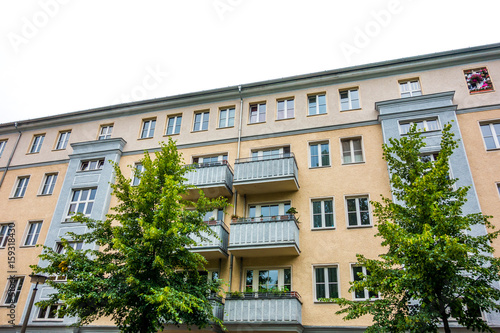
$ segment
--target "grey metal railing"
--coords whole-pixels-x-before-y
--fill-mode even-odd
[[[212,162],[208,163],[194,164],[184,166],[189,169],[185,176],[187,180],[187,184],[191,185],[200,186],[208,186],[213,185],[222,184],[226,185],[229,189],[232,189],[233,177],[234,172],[231,166],[225,161],[219,162]]]
[[[294,177],[297,182],[298,169],[296,161],[293,153],[287,153],[285,154],[274,155],[263,157],[254,157],[237,159],[235,163],[234,182],[264,179]]]
[[[228,244],[229,232],[227,227],[224,222],[220,221],[206,221],[207,224],[209,224],[209,228],[213,230],[216,234],[202,233],[203,239],[195,234],[190,237],[198,244],[192,247],[193,250],[204,248],[219,248],[226,252],[228,248]]]

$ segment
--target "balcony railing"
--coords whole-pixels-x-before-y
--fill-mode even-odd
[[[298,167],[294,155],[290,153],[260,157],[254,157],[237,159],[235,164],[234,183],[235,188],[244,193],[258,193],[290,191],[295,191],[299,189],[298,176]],[[259,187],[254,185],[260,184]]]
[[[194,252],[200,253],[208,259],[223,258],[227,257],[228,243],[229,234],[228,227],[221,221],[206,221],[210,229],[216,233],[214,234],[202,233],[203,239],[195,235],[190,236],[198,245],[191,248]]]
[[[241,218],[236,221],[231,223],[231,234],[229,246],[229,250],[234,254],[240,256],[254,257],[265,256],[277,256],[300,255],[299,242],[299,227],[298,222],[293,215],[279,215],[277,216],[250,218]],[[273,251],[268,250],[273,249]]]
[[[203,190],[207,196],[211,197],[224,196],[228,196],[232,195],[233,179],[233,175],[234,173],[232,167],[225,161],[219,161],[221,162],[216,162],[186,165],[189,170],[185,177],[187,178],[186,184],[193,185]],[[198,190],[191,192],[197,193]]]
[[[301,324],[301,311],[302,303],[300,299],[300,295],[294,291],[282,293],[245,293],[240,296],[230,296],[226,297],[224,312],[224,324],[243,323],[256,323],[263,322],[268,323],[297,324]]]

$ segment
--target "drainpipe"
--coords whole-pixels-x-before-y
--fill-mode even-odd
[[[241,142],[242,124],[243,108],[243,104],[242,89],[240,84],[238,87],[238,89],[240,97],[240,121],[238,131],[238,140],[237,159],[241,158],[240,157],[240,150]]]
[[[230,270],[229,274],[230,272],[229,279],[229,292],[233,291],[232,290],[232,282],[233,266],[233,254],[231,254],[230,257]]]
[[[6,176],[6,174],[9,168],[11,161],[16,150],[19,142],[22,135],[22,133],[18,128],[18,124],[16,121],[15,124],[14,123],[16,129],[19,133],[15,144],[11,154],[8,161],[4,172],[1,179],[0,180],[0,189]]]

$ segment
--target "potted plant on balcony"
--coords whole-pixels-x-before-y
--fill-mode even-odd
[[[233,214],[231,217],[231,219],[233,223],[237,222],[237,221],[239,217],[238,215]]]
[[[243,299],[244,298],[244,294],[240,291],[231,291],[233,292],[229,292],[225,294],[227,295],[231,298],[239,299]]]
[[[217,221],[216,222],[215,216],[214,218],[213,216],[209,218],[208,225],[216,225]]]
[[[297,216],[296,218],[296,214],[298,214],[298,212],[295,207],[293,207],[293,206],[289,208],[286,212],[286,214],[289,216],[285,218],[290,218],[294,217],[296,221],[297,222],[299,223],[300,222],[298,218]]]

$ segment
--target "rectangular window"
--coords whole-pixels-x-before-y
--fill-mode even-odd
[[[311,168],[319,167],[330,166],[330,162],[329,143],[312,143],[314,144],[310,144],[310,164]]]
[[[193,157],[193,162],[194,164],[198,164],[198,167],[204,167],[215,166],[225,164],[227,164],[228,156],[227,154],[221,154],[219,155],[197,157]]]
[[[500,122],[496,123],[491,123],[481,124],[480,126],[482,134],[485,144],[487,150],[498,149],[500,149]]]
[[[4,140],[0,141],[0,158],[5,148],[7,141],[8,140]]]
[[[44,140],[45,134],[39,134],[41,135],[36,135],[34,136],[30,150],[30,153],[37,153],[40,151],[42,144]]]
[[[207,110],[206,112],[202,112],[196,113],[195,114],[194,124],[193,131],[201,131],[208,130],[209,120],[209,113]]]
[[[104,164],[104,159],[96,159],[94,160],[82,161],[80,167],[80,171],[87,171],[98,170],[102,169],[102,168]]]
[[[235,109],[234,107],[232,108],[228,108],[220,109],[219,112],[219,128],[233,127],[234,126],[235,114]]]
[[[64,132],[60,132],[58,138],[56,145],[56,150],[59,150],[66,149],[66,147],[70,137],[71,131],[62,131]]]
[[[41,192],[42,195],[51,195],[53,192],[57,179],[58,174],[46,174],[45,177]]]
[[[30,177],[28,176],[18,177],[13,197],[15,198],[19,198],[24,197],[29,181]]]
[[[326,114],[326,95],[324,94],[319,94],[317,95],[312,95],[308,96],[308,115]]]
[[[294,99],[292,98],[293,99],[288,99],[278,100],[277,105],[277,118],[278,120],[285,119],[289,119],[294,117]]]
[[[136,186],[140,184],[140,181],[141,175],[144,170],[144,166],[140,163],[136,163],[135,166],[133,173],[133,177],[132,186]]]
[[[28,231],[24,245],[27,246],[33,246],[37,244],[37,242],[40,232],[42,224],[41,220],[36,222],[30,222],[28,225]]]
[[[487,68],[483,67],[474,69],[466,70],[464,72],[465,77],[470,94],[480,92],[491,91],[494,89],[493,86],[492,81]]]
[[[291,268],[286,268],[284,269],[252,269],[246,271],[246,275],[245,292],[261,292],[284,291],[291,291]]]
[[[325,199],[321,200],[312,200],[313,229],[330,228],[334,228],[334,212],[333,199]]]
[[[65,316],[59,317],[58,312],[60,310],[64,307],[63,305],[59,304],[55,305],[51,305],[47,307],[44,307],[40,308],[37,317],[38,320],[50,320],[63,319],[64,317]]]
[[[276,159],[290,157],[290,146],[285,146],[283,147],[279,147],[260,150],[253,150],[252,153],[252,160],[255,161],[261,160]]]
[[[0,224],[0,248],[4,248],[6,247],[10,232],[11,228],[12,229],[14,225],[13,223],[11,224]]]
[[[352,227],[353,226],[371,226],[370,218],[369,205],[369,200],[367,196],[362,196],[360,197],[354,197],[346,198],[347,211],[348,219],[348,226]]]
[[[218,221],[223,222],[224,220],[224,210],[222,209],[215,209],[206,213],[203,219],[204,222],[214,221]]]
[[[180,132],[181,125],[182,119],[182,115],[175,115],[177,116],[172,116],[168,117],[167,126],[167,130],[166,135],[170,135],[179,134]]]
[[[315,300],[317,301],[322,298],[339,298],[338,268],[336,266],[332,266],[328,267],[314,267],[315,283]]]
[[[414,121],[410,121],[400,122],[400,128],[401,134],[407,134],[410,129],[413,125],[417,125],[416,126],[417,131],[423,131],[421,132],[430,131],[435,131],[440,129],[439,123],[437,118],[432,118],[430,119]]]
[[[249,218],[264,217],[275,217],[285,215],[288,210],[289,210],[291,206],[290,202],[283,203],[272,203],[268,204],[250,205],[249,208]]]
[[[255,104],[251,104],[250,107],[250,123],[256,123],[265,122],[266,120],[266,103],[259,103]]]
[[[342,139],[341,142],[343,158],[343,164],[346,164],[363,162],[363,153],[362,149],[361,138],[351,138],[347,139]]]
[[[401,97],[407,97],[418,96],[422,95],[420,84],[418,79],[413,79],[415,80],[411,80],[401,81],[399,83],[400,87]]]
[[[92,188],[88,189],[83,189],[73,190],[68,212],[67,216],[70,218],[74,215],[78,213],[84,214],[86,216],[90,216],[93,206],[95,199],[97,188]]]
[[[81,250],[83,247],[83,242],[68,242],[69,247],[70,247],[74,250]],[[64,254],[66,253],[66,249],[64,247],[62,243],[58,242],[56,245],[55,252],[59,254]]]
[[[156,119],[151,119],[147,120],[143,120],[142,126],[141,137],[142,138],[152,138],[154,135],[155,127],[156,123]]]
[[[15,304],[17,303],[21,292],[24,280],[24,277],[9,277],[7,282],[6,289],[3,300],[3,305]]]
[[[369,290],[365,289],[354,290],[354,299],[357,300],[366,300],[372,298],[378,298],[378,294]],[[352,277],[353,281],[362,281],[364,275],[370,275],[370,272],[366,270],[367,269],[363,266],[352,266]]]
[[[348,89],[350,90],[346,90],[340,91],[341,112],[342,111],[346,110],[359,109],[360,107],[359,96],[358,89]]]
[[[105,140],[111,138],[111,135],[113,130],[113,126],[112,124],[110,125],[101,125],[99,133],[98,140]]]

